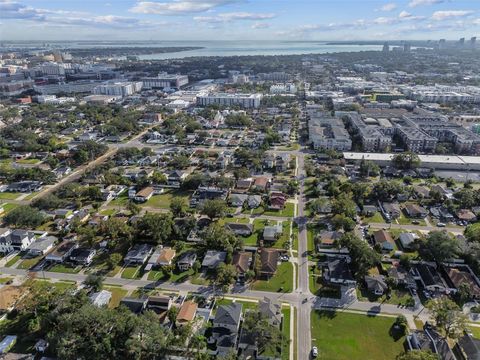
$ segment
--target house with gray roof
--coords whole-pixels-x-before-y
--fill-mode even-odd
[[[224,251],[219,251],[209,250],[205,255],[205,256],[202,263],[202,268],[209,269],[216,269],[220,264],[225,262],[226,257],[227,253]]]

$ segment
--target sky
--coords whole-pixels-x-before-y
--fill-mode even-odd
[[[480,0],[457,1],[453,0],[258,0],[0,0],[0,40],[241,40],[422,40],[455,39],[480,35]]]

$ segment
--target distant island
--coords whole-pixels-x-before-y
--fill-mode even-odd
[[[201,49],[204,47],[112,47],[100,48],[92,48],[84,49],[76,48],[64,49],[74,56],[81,57],[95,56],[106,57],[113,57],[124,56],[131,55],[129,56],[142,55],[165,53],[170,53],[188,51]]]

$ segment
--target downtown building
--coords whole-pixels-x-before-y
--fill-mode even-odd
[[[141,79],[143,85],[143,89],[155,89],[174,88],[178,89],[188,84],[189,80],[187,75],[169,74],[165,73],[161,73],[156,77],[146,77]]]
[[[124,97],[132,95],[142,90],[142,82],[116,82],[112,83],[106,83],[96,86],[93,90],[93,94],[98,95],[107,95],[119,97]]]
[[[201,93],[197,95],[197,106],[206,106],[215,104],[228,107],[239,106],[245,108],[256,108],[260,107],[262,96],[262,94],[246,94],[214,93]]]

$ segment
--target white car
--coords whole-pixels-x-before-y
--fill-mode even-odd
[[[315,358],[318,356],[318,348],[315,346],[313,346],[312,349],[311,354],[312,352],[312,357]]]
[[[436,226],[439,227],[444,227],[447,225],[444,223],[439,222],[439,224],[438,222]]]

